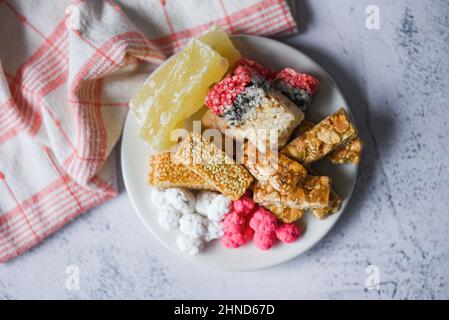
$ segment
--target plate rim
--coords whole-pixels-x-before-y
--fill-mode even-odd
[[[130,190],[128,178],[125,172],[125,165],[124,158],[125,148],[122,138],[120,149],[120,161],[122,177],[126,192],[131,203],[132,207],[139,219],[145,227],[163,246],[178,257],[180,257],[187,262],[191,262],[195,265],[212,270],[218,270],[234,272],[244,272],[264,269],[276,266],[285,263],[298,257],[307,252],[324,239],[335,226],[341,217],[345,212],[352,198],[355,187],[357,182],[360,164],[354,165],[354,178],[349,189],[347,199],[343,204],[339,211],[335,220],[330,225],[328,230],[317,237],[316,241],[308,245],[298,253],[275,261],[275,262],[265,264],[259,267],[239,268],[219,267],[209,264],[202,263],[197,259],[193,259],[180,253],[175,250],[159,237],[147,224],[139,210],[136,201],[133,196],[129,191]],[[349,114],[356,128],[357,124],[353,115],[351,106],[349,105],[345,95],[341,88],[324,67],[314,59],[294,46],[288,44],[275,39],[256,35],[237,34],[229,36],[231,39],[240,38],[252,38],[261,41],[265,41],[274,43],[279,46],[288,48],[296,51],[305,56],[318,66],[331,83],[338,91],[346,107],[345,109]],[[124,122],[122,135],[124,137],[127,126],[128,118],[132,117],[132,113],[129,109]],[[174,56],[172,55],[157,67],[153,72],[155,72]]]

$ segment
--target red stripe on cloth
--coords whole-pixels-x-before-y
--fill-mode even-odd
[[[255,33],[259,33],[263,30],[265,34],[272,34],[273,27],[283,27],[282,23],[280,23],[279,18],[284,17],[283,14],[277,14],[272,16],[271,16],[257,23],[252,26],[251,31]]]
[[[10,86],[10,90],[15,103],[15,109],[16,117],[10,120],[9,128],[0,131],[0,143],[3,143],[12,138],[24,129],[31,135],[35,135],[38,131],[42,123],[42,117],[40,107],[42,98],[60,85],[65,82],[65,75],[61,75],[56,72],[66,72],[67,64],[67,55],[61,54],[66,45],[67,41],[64,40],[65,28],[64,21],[61,21],[56,27],[52,33],[33,55],[28,58],[18,69],[15,76],[6,75]],[[24,92],[24,85],[26,82],[32,87],[37,83],[43,84],[43,92],[38,92],[34,89],[27,88]],[[9,6],[11,10],[16,10],[11,6]],[[62,56],[62,60],[57,58]],[[51,80],[48,84],[45,82]]]
[[[18,123],[20,123],[19,119],[17,117],[16,110],[16,106],[14,101],[12,97],[0,104],[0,137],[6,134],[12,127],[17,126]]]
[[[224,0],[219,0],[219,2],[225,16],[226,21],[227,19],[227,24],[229,25],[229,29],[232,34],[234,31],[234,27],[233,27],[231,18],[228,13],[223,1]]]
[[[118,191],[98,177],[93,177],[92,187],[85,187],[78,184],[66,175],[56,180],[43,190],[32,196],[32,202],[28,199],[22,202],[21,206],[27,213],[28,218],[31,222],[34,220],[41,214],[58,207],[67,198],[73,200],[73,196],[66,186],[74,193],[80,202],[84,202],[85,198],[95,195],[106,193],[112,195],[117,195]],[[0,235],[6,235],[8,231],[13,229],[17,232],[25,229],[23,228],[26,224],[21,217],[18,207],[17,207],[0,216]],[[80,207],[72,201],[73,205]]]
[[[52,168],[59,177],[63,177],[66,175],[65,174],[61,169],[58,164],[53,157],[51,150],[45,147],[44,148],[44,153],[46,154],[50,164],[51,164]],[[64,179],[63,180],[64,182],[67,190],[70,194],[77,205],[79,210],[82,212],[84,211],[84,208],[71,188],[68,182]]]
[[[26,85],[34,90],[39,91],[39,85],[44,85],[50,81],[51,79],[50,75],[54,73],[58,68],[67,67],[68,61],[66,58],[58,55],[50,46],[44,47],[40,55],[36,57],[34,61],[23,68],[17,75],[21,83]],[[55,42],[60,46],[61,50],[68,50],[68,40],[67,33],[66,32]]]
[[[267,30],[266,25],[270,23],[271,21],[276,20],[283,17],[283,13],[279,9],[272,11],[269,15],[265,15],[261,18],[262,17],[258,17],[249,23],[244,25],[244,29],[240,29],[239,27],[235,27],[240,31],[241,31],[245,33],[249,33],[256,34],[261,32],[262,31],[266,32]],[[276,23],[280,23],[277,20]]]
[[[288,26],[288,32],[294,32],[296,28],[296,23],[290,18],[291,16],[290,7],[289,9],[288,5],[285,0],[278,0],[278,2],[282,10],[284,17],[285,17],[285,21]]]
[[[38,216],[43,221],[48,221],[46,228],[40,231],[39,235],[42,239],[48,236],[58,230],[69,221],[81,214],[76,206],[73,207],[73,202],[71,199],[66,202],[66,206],[62,206],[59,212],[54,212],[48,215],[45,212]],[[41,241],[37,239],[29,237],[22,238],[18,243],[10,241],[2,245],[1,249],[2,253],[0,253],[0,262],[5,262],[27,251]],[[105,192],[105,194],[93,195],[87,198],[84,204],[87,209],[98,205],[116,196]],[[3,238],[0,232],[0,240]]]
[[[4,182],[3,183],[9,195],[13,200],[16,205],[18,210],[22,216],[23,219],[25,220],[28,227],[31,232],[37,241],[40,240],[38,236],[32,226],[23,208],[18,201],[12,189],[9,185],[5,176],[0,182]]]
[[[47,37],[33,25],[26,19],[26,17],[21,14],[16,8],[11,5],[8,1],[4,0],[3,3],[18,17],[19,21],[20,21],[29,27],[37,34],[42,38],[44,39],[46,43],[47,43],[55,49],[53,50],[59,51],[59,48],[56,46],[54,44],[51,37]],[[60,52],[60,54],[65,56],[65,52]],[[58,25],[57,29],[60,26]],[[65,23],[64,26],[65,28]]]
[[[41,190],[28,198],[22,201],[19,205],[25,210],[29,210],[29,208],[35,204],[40,203],[40,200],[55,192],[60,188],[64,187],[65,184],[62,178],[59,178],[52,182]],[[18,208],[16,207],[0,215],[0,225],[11,219],[14,215],[19,214]]]
[[[160,0],[160,2],[164,15],[166,22],[170,31],[170,35],[169,36],[171,39],[171,41],[174,45],[177,50],[178,50],[181,48],[178,42],[175,30],[174,29],[171,19],[168,13],[168,11],[166,7],[166,1],[164,0]]]
[[[83,101],[80,100],[76,101],[68,101],[71,103],[76,103],[82,105],[86,105],[102,107],[128,107],[129,102],[101,102],[87,101]]]
[[[73,202],[73,198],[66,188],[62,188],[44,198],[41,198],[40,202],[27,210],[29,220],[36,232],[40,233],[44,232],[46,223],[42,223],[41,216],[50,217],[57,213],[59,215],[69,208],[77,208],[80,213],[85,212],[80,210],[79,211],[79,206]],[[1,226],[0,237],[0,247],[9,241],[27,238],[32,236],[23,219],[21,215],[18,215],[8,220]],[[78,199],[84,203],[93,197],[105,196],[105,194],[116,195],[112,192],[107,190],[101,193],[83,188],[72,180],[68,180],[70,188],[75,192]]]
[[[213,25],[217,24],[225,27],[229,26],[228,19],[225,17],[211,21],[207,23],[203,24],[177,32],[172,35],[168,35],[155,39],[151,39],[151,42],[159,46],[168,45],[172,42],[173,36],[179,40],[188,38],[193,37],[205,31]],[[253,15],[257,18],[263,16],[266,12],[270,12],[270,10],[277,9],[279,8],[279,2],[271,0],[256,3],[246,8],[242,9],[235,13],[229,14],[229,17],[233,22],[234,27],[238,21],[242,21],[249,16]]]
[[[16,73],[15,79],[19,81],[23,78],[24,74],[28,71],[29,72],[34,70],[31,66],[37,62],[43,57],[50,54],[55,54],[55,57],[60,56],[62,61],[68,61],[67,55],[61,51],[60,45],[64,46],[65,41],[59,42],[60,38],[64,39],[64,36],[66,33],[65,21],[63,19],[55,28],[52,33],[47,39],[32,56],[31,56],[21,65]],[[65,38],[67,41],[67,36]]]
[[[73,206],[77,207],[77,204],[73,202],[72,196],[68,193],[66,188],[63,187],[55,193],[49,198],[41,199],[41,202],[35,205],[28,210],[29,221],[33,223],[33,228],[39,232],[41,226],[36,224],[34,221],[38,220],[41,214],[49,214],[63,207],[66,201],[70,202]],[[0,231],[1,236],[0,239],[2,239],[0,243],[6,242],[10,239],[17,239],[26,236],[30,236],[29,229],[26,228],[26,224],[20,215],[16,215],[11,219],[9,220],[1,226]],[[86,195],[86,197],[90,197],[91,193],[86,192],[82,194],[78,194],[77,198]],[[77,191],[81,191],[78,187]]]
[[[77,153],[64,162],[65,167],[68,172],[79,181],[86,181],[99,170],[104,160],[104,154],[95,154],[97,150],[103,151],[106,150],[106,139],[102,138],[106,133],[106,129],[95,130],[96,126],[92,126],[101,120],[101,112],[99,108],[94,106],[88,106],[76,103],[78,100],[87,101],[96,101],[97,104],[101,102],[100,98],[95,98],[94,91],[91,90],[94,83],[93,79],[97,79],[104,75],[109,73],[117,68],[117,62],[122,65],[128,51],[145,51],[150,52],[152,46],[140,33],[134,32],[128,32],[111,39],[95,52],[76,76],[72,84],[69,89],[69,100],[76,128],[76,147]],[[163,57],[162,53],[159,51],[152,54],[155,62],[159,62],[161,57]],[[110,57],[116,57],[112,60],[116,63],[111,63]],[[86,130],[86,128],[94,128],[91,130]],[[86,159],[93,159],[96,161],[90,161]],[[89,137],[85,136],[89,132]]]

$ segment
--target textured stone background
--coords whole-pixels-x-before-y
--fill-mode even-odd
[[[417,298],[434,299],[449,298],[449,129],[449,2],[445,0],[421,1],[353,0],[299,0],[297,4],[297,14],[301,27],[298,35],[283,40],[305,52],[325,67],[343,89],[352,107],[366,147],[355,192],[346,212],[326,238],[308,253],[287,263],[270,269],[248,273],[229,273],[206,270],[189,264],[164,249],[147,231],[134,213],[124,192],[116,199],[84,215],[33,250],[8,264],[0,266],[0,298],[283,298],[287,299],[300,298]],[[65,288],[65,267],[71,264],[79,265],[81,273],[81,290],[70,291]],[[380,30],[372,31],[365,29],[365,8],[372,3],[380,8]],[[373,263],[380,271],[380,290],[367,290],[365,268]]]

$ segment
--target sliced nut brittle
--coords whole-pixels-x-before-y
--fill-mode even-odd
[[[319,208],[311,209],[311,211],[316,217],[320,219],[324,219],[330,215],[336,213],[341,207],[342,201],[338,194],[332,189],[329,198],[329,205],[323,208]]]
[[[267,208],[282,221],[285,223],[290,223],[299,220],[304,214],[304,210],[296,208],[291,208],[271,205]]]
[[[346,163],[357,164],[360,162],[363,146],[363,142],[359,137],[355,137],[355,138],[347,142],[339,147],[328,156],[330,161],[335,164],[342,164]]]
[[[293,192],[300,181],[307,176],[307,171],[302,165],[295,161],[290,159],[286,156],[278,153],[266,147],[264,153],[258,149],[252,143],[248,142],[242,146],[243,149],[242,162],[254,177],[258,180],[264,182],[270,182],[275,189],[283,193]]]
[[[356,128],[350,122],[344,109],[341,109],[323,120],[310,130],[305,132],[300,136],[292,141],[280,151],[282,153],[302,163],[307,164],[319,160],[337,148],[343,143],[356,136],[357,132]]]
[[[262,205],[267,206],[273,205],[274,206],[286,207],[302,209],[321,208],[328,206],[329,202],[329,197],[331,186],[331,181],[329,177],[321,176],[308,176],[300,182],[295,190],[289,193],[283,194],[276,190],[270,183],[266,182],[257,181],[254,186],[254,201]]]

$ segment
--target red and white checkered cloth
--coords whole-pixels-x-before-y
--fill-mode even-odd
[[[117,195],[115,158],[113,148],[120,136],[129,98],[142,80],[143,67],[153,68],[186,43],[188,39],[206,30],[213,24],[222,25],[228,32],[267,35],[289,34],[296,31],[296,26],[285,0],[133,0],[116,2],[95,0],[89,1],[60,1],[0,0],[0,262],[4,262],[26,251],[81,213]],[[143,34],[131,21],[142,28]]]

